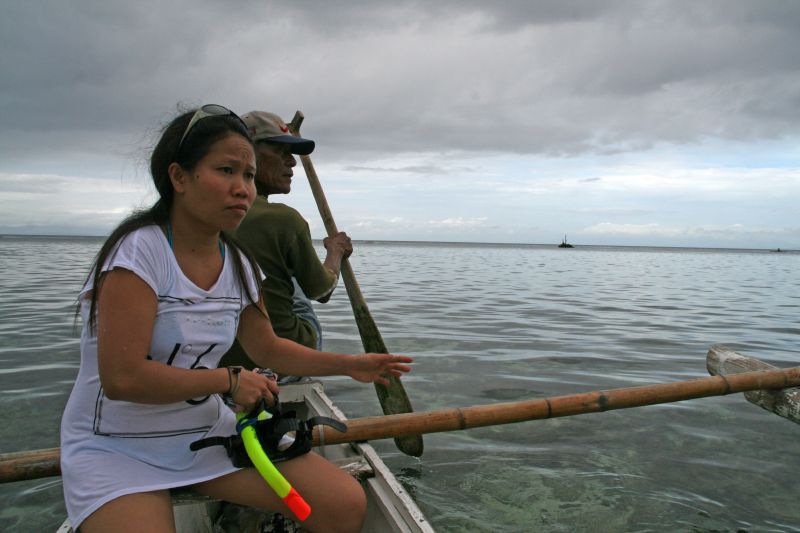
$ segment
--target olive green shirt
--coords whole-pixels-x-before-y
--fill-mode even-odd
[[[316,300],[331,292],[337,281],[335,275],[324,267],[313,245],[308,224],[296,210],[284,204],[268,202],[264,196],[257,196],[247,215],[233,235],[255,258],[266,276],[261,288],[272,326],[277,335],[312,348],[316,348],[316,334],[311,325],[297,317],[292,310],[294,287],[291,277],[294,277],[309,299]],[[232,349],[224,356],[220,366],[234,365],[253,366],[240,359],[244,354],[237,342]]]

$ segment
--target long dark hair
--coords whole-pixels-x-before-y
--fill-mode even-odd
[[[170,211],[174,197],[174,189],[168,173],[169,166],[174,162],[190,172],[208,152],[213,144],[232,133],[241,135],[255,148],[252,138],[239,118],[231,115],[225,116],[209,116],[195,122],[185,138],[181,141],[185,131],[196,110],[191,110],[176,117],[164,128],[150,158],[150,172],[159,197],[155,204],[147,209],[136,211],[123,220],[109,235],[95,258],[87,280],[92,279],[88,327],[93,334],[96,326],[96,316],[101,270],[115,246],[129,234],[138,229],[150,225],[166,225],[169,220]],[[256,286],[260,287],[257,264],[252,255],[248,252],[230,235],[221,231],[221,240],[244,254],[250,265]],[[239,253],[232,253],[232,258],[241,287],[247,287],[245,271]],[[256,303],[249,291],[244,290],[251,305]]]

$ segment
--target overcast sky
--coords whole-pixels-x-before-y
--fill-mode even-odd
[[[218,102],[240,113],[255,109],[277,112],[289,120],[297,109],[305,113],[304,135],[318,142],[313,160],[338,226],[356,239],[545,243],[604,244],[800,249],[800,2],[792,1],[433,1],[137,1],[133,2],[5,0],[0,9],[0,233],[104,235],[131,210],[155,201],[146,162],[159,128],[183,108]],[[297,208],[309,219],[315,239],[325,233],[300,165],[291,196],[273,197]]]

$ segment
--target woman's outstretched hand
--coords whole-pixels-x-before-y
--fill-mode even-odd
[[[388,354],[369,353],[355,356],[352,358],[352,366],[349,370],[348,375],[358,381],[366,383],[374,382],[384,385],[388,385],[390,376],[399,377],[404,373],[410,372],[411,367],[407,364],[413,362],[413,358],[407,356],[403,356]]]

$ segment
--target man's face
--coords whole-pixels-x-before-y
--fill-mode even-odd
[[[291,182],[293,174],[293,168],[296,164],[296,160],[290,151],[289,145],[285,144],[259,141],[256,145],[257,168],[256,179],[259,194],[288,194],[291,189]]]

